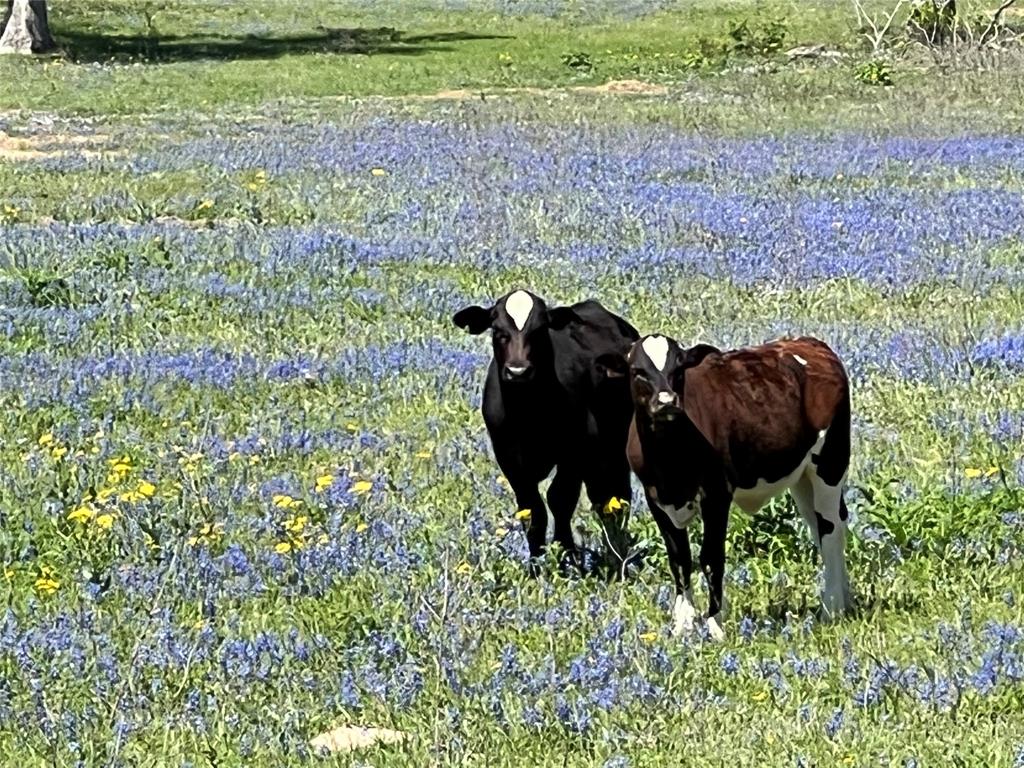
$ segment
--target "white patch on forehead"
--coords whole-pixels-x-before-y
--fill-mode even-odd
[[[667,360],[669,346],[666,337],[655,335],[645,338],[642,344],[642,348],[658,370],[664,370]]]
[[[675,398],[671,392],[663,391],[659,392],[657,398],[658,402],[666,404],[673,402]]]
[[[518,330],[522,331],[532,311],[534,304],[534,300],[529,294],[522,290],[518,290],[513,293],[507,298],[505,306],[507,312],[515,324]]]
[[[807,365],[807,361],[799,355],[793,354],[792,356],[800,365],[805,366]]]

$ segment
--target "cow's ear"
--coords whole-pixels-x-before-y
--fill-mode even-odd
[[[685,368],[690,368],[699,365],[708,355],[715,354],[719,354],[720,350],[712,345],[702,343],[694,346],[684,351],[682,366]]]
[[[609,378],[620,378],[628,375],[629,367],[628,362],[624,356],[618,353],[606,353],[599,356],[595,361],[595,365],[598,371],[603,373]]]
[[[573,322],[582,320],[571,307],[558,307],[548,311],[548,327],[554,330],[561,330]]]
[[[452,319],[455,325],[468,331],[470,334],[477,335],[482,333],[491,327],[492,321],[492,311],[475,305],[464,308],[455,314]]]

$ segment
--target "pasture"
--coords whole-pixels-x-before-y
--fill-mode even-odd
[[[168,765],[903,766],[1024,765],[1024,379],[1024,78],[1019,63],[938,70],[924,62],[896,65],[891,89],[859,83],[854,66],[866,58],[843,3],[720,3],[427,2],[381,11],[371,2],[314,2],[309,16],[278,3],[180,3],[147,19],[143,3],[86,1],[51,6],[54,35],[70,43],[68,58],[0,61],[0,314],[0,762],[6,765]],[[853,381],[853,432],[848,559],[858,612],[833,624],[819,623],[815,552],[788,497],[752,516],[733,509],[727,548],[725,642],[670,637],[671,582],[659,534],[636,487],[630,528],[649,552],[634,576],[618,584],[561,572],[553,550],[540,578],[527,578],[525,537],[478,412],[490,345],[453,327],[452,312],[523,286],[559,305],[594,296],[640,329],[731,348],[787,334],[816,334],[839,352]],[[782,18],[787,46],[826,41],[848,56],[836,62],[790,62],[776,49],[693,63],[694,45],[745,19],[756,29]],[[370,724],[411,734],[405,743],[316,757],[309,739],[338,724]],[[581,501],[575,524],[593,541],[598,525]],[[623,78],[639,81],[628,94],[596,87]],[[329,35],[317,26],[379,30]]]

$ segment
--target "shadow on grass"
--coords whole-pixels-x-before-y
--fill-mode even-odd
[[[412,56],[432,52],[451,52],[455,43],[478,40],[508,39],[508,36],[457,31],[410,35],[394,28],[332,28],[320,27],[316,33],[277,37],[213,35],[180,36],[170,35],[120,35],[63,29],[57,34],[58,44],[70,59],[82,62],[96,62],[125,59],[164,63],[198,60],[259,60],[314,53],[333,54],[379,54]]]

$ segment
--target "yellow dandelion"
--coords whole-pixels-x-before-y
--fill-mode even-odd
[[[371,175],[378,177],[382,177],[387,175],[387,171],[382,168],[376,167],[371,170]]]
[[[352,485],[352,493],[357,494],[364,494],[369,492],[373,487],[372,482],[366,481],[358,481]]]
[[[530,509],[521,509],[516,512],[515,517],[517,520],[526,521],[531,518],[532,512]]]
[[[35,587],[38,592],[43,595],[51,595],[59,589],[61,582],[48,574],[45,574],[36,579],[35,583]]]
[[[107,487],[97,492],[96,496],[96,500],[101,503],[105,502],[115,495],[116,491],[114,488]]]
[[[147,498],[152,497],[156,491],[156,486],[148,481],[143,480],[139,485],[137,490],[140,495]]]
[[[967,478],[972,479],[981,477],[983,473],[981,469],[970,467],[966,468],[964,473]]]
[[[120,494],[118,497],[120,501],[128,503],[134,503],[143,499],[143,497],[138,491],[129,491]]]
[[[991,466],[986,470],[985,475],[987,477],[991,477],[999,472],[999,466]]]
[[[464,561],[455,568],[456,572],[462,575],[469,575],[472,571],[472,566],[467,562]]]
[[[64,446],[55,446],[51,451],[51,457],[56,460],[63,458],[68,452],[68,448]]]
[[[347,430],[352,431],[358,431],[359,427],[356,423],[352,422],[348,422],[345,426]]]
[[[416,458],[423,459],[427,459],[431,457],[432,453],[428,450],[418,451],[415,455]]]
[[[368,530],[369,526],[366,522],[362,522],[357,525],[355,529],[356,533],[362,533]]]
[[[308,520],[308,516],[299,516],[297,517],[287,519],[284,523],[285,530],[294,533],[300,533],[304,528]]]
[[[272,498],[272,503],[279,508],[289,509],[298,507],[302,504],[301,500],[295,499],[286,494],[275,494]]]
[[[508,533],[508,529],[504,527],[499,527],[495,529],[495,535],[499,537],[503,537]]]
[[[229,461],[233,462],[238,460],[241,456],[240,452],[235,451],[230,453],[228,457]]]
[[[52,432],[48,432],[38,437],[38,445],[44,448],[54,444],[56,441],[56,439]]]
[[[83,524],[86,524],[95,514],[95,509],[90,506],[92,505],[84,504],[68,513],[67,519]]]
[[[292,546],[291,542],[287,541],[283,541],[276,544],[274,548],[278,554],[287,554],[292,550]]]
[[[95,517],[95,523],[101,530],[109,530],[112,526],[114,522],[114,516],[110,513],[105,513]]]
[[[329,474],[325,474],[316,478],[315,488],[316,492],[321,492],[330,488],[333,484],[335,479],[333,475]]]
[[[261,459],[259,455],[253,455],[249,457],[249,465],[255,465],[260,463]]]
[[[757,702],[763,702],[769,698],[769,692],[762,690],[752,695],[752,699]]]
[[[605,504],[602,511],[605,516],[612,516],[628,508],[628,503],[616,497],[611,497]]]
[[[658,635],[654,632],[647,632],[639,635],[639,638],[643,641],[647,643],[653,643],[656,639]]]

